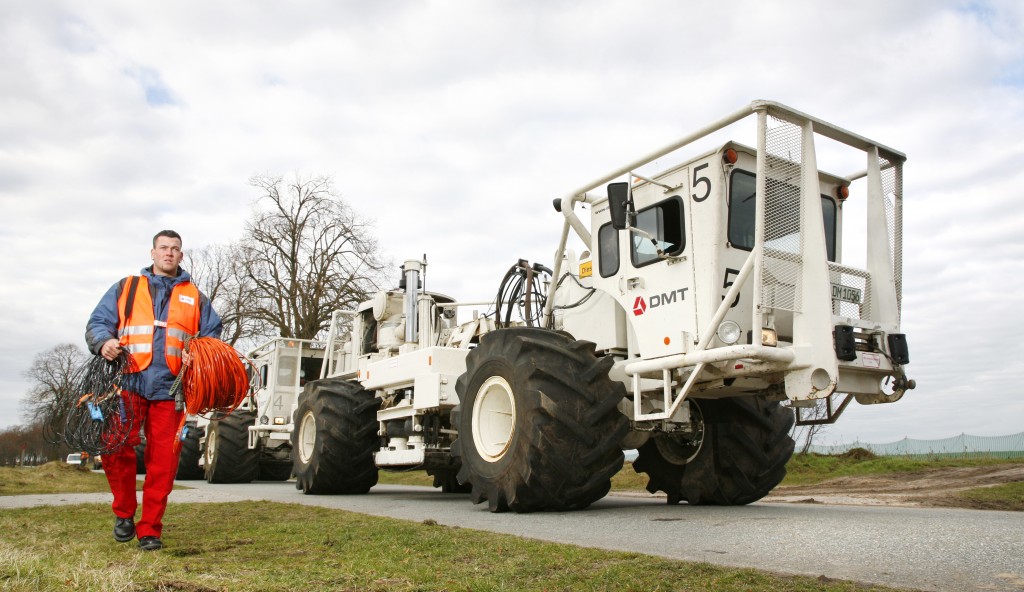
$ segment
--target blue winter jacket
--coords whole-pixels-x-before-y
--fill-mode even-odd
[[[89,350],[98,356],[104,343],[111,338],[117,338],[119,320],[118,301],[126,283],[126,278],[112,285],[94,309],[87,324],[85,337]],[[145,384],[145,392],[139,393],[149,400],[168,400],[172,398],[169,391],[175,379],[168,367],[164,353],[166,328],[156,326],[153,337],[153,353],[152,362],[142,373]],[[169,298],[174,285],[191,279],[189,273],[180,267],[178,277],[154,275],[150,266],[141,270],[141,274],[147,278],[154,307],[154,319],[167,321]],[[200,310],[199,337],[211,336],[219,339],[222,329],[221,320],[206,296],[200,292]]]

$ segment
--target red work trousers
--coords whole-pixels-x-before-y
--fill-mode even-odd
[[[177,471],[180,448],[173,445],[184,413],[175,411],[175,401],[150,401],[136,394],[124,393],[125,404],[132,407],[133,425],[125,445],[115,453],[102,456],[103,468],[113,495],[112,509],[117,517],[123,518],[134,517],[138,506],[136,491],[137,484],[135,446],[140,443],[139,430],[143,425],[146,438],[145,459],[146,474],[143,488],[142,517],[136,524],[137,537],[161,536],[162,520]]]

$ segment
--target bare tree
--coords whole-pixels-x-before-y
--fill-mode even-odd
[[[223,324],[222,340],[232,345],[253,341],[276,334],[276,328],[268,328],[259,323],[255,317],[254,312],[259,306],[245,272],[246,266],[243,260],[244,251],[238,243],[225,245],[214,245],[189,251],[187,255],[186,266],[198,287],[209,297]]]
[[[76,384],[87,357],[84,351],[74,344],[64,343],[36,355],[31,366],[23,374],[32,384],[22,400],[22,418],[27,424],[19,434],[23,444],[34,448],[28,451],[36,457],[61,453],[67,449],[61,441],[66,417],[77,397]],[[47,453],[44,448],[51,449]]]
[[[256,302],[249,313],[254,321],[275,329],[283,337],[312,339],[327,328],[333,311],[342,308],[353,308],[377,288],[386,264],[381,260],[371,225],[355,213],[334,191],[330,177],[306,177],[296,174],[286,182],[283,178],[260,175],[250,178],[250,184],[260,190],[261,196],[240,247],[240,258],[244,267],[244,284]]]
[[[37,354],[30,368],[24,372],[24,377],[32,383],[22,402],[23,420],[29,423],[45,423],[49,421],[55,409],[67,404],[74,393],[74,384],[77,373],[84,363],[86,356],[82,349],[72,343],[64,343]]]
[[[826,399],[819,399],[813,407],[799,409],[798,417],[803,425],[794,424],[790,435],[800,448],[798,454],[806,454],[810,451],[815,439],[832,424],[826,423],[828,416]]]

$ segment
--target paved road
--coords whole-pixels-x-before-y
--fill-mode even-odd
[[[489,513],[485,503],[474,507],[465,495],[444,494],[426,487],[378,486],[365,496],[306,496],[295,490],[293,483],[258,483],[243,485],[216,485],[191,481],[181,483],[196,489],[174,491],[170,503],[260,500],[307,504],[416,521],[431,519],[443,524],[510,534],[544,540],[726,565],[844,579],[927,590],[958,592],[970,590],[1024,591],[1024,513],[986,511],[762,503],[732,508],[667,506],[662,499],[645,496],[609,496],[582,512],[516,515]],[[48,496],[0,497],[0,508],[110,500],[108,494],[59,494]]]

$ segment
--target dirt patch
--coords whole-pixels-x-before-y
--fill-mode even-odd
[[[922,507],[958,507],[963,508],[1017,510],[1022,508],[957,497],[957,493],[973,488],[988,487],[1015,482],[1024,482],[1024,464],[935,469],[915,472],[837,478],[813,485],[779,486],[762,501],[782,503],[812,503]]]

